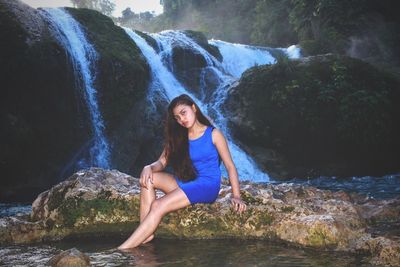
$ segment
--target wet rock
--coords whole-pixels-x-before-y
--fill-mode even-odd
[[[76,83],[73,77],[73,67],[69,62],[66,52],[54,37],[48,24],[39,11],[19,1],[0,1],[0,32],[2,33],[0,55],[0,82],[2,89],[0,100],[2,111],[0,115],[0,122],[2,129],[0,136],[1,149],[0,154],[1,161],[0,170],[5,176],[0,182],[0,201],[32,201],[38,193],[59,182],[58,175],[69,159],[89,138],[90,127],[85,123],[86,107],[77,98],[78,93],[74,89]],[[20,168],[22,161],[25,168]]]
[[[206,50],[217,59],[220,61],[224,60],[223,59],[223,58],[218,48],[218,47],[215,46],[208,43],[208,40],[204,33],[196,31],[190,30],[185,30],[181,32],[185,33],[184,34],[193,40],[199,45]]]
[[[232,210],[230,202],[231,190],[227,180],[223,179],[218,199],[212,204],[196,204],[166,215],[157,229],[156,236],[184,238],[253,238],[284,242],[297,246],[310,247],[329,250],[370,253],[375,260],[388,261],[392,258],[396,262],[396,257],[386,256],[396,253],[400,241],[380,236],[373,236],[367,231],[372,221],[362,216],[373,210],[382,209],[385,215],[374,224],[398,222],[400,206],[394,204],[396,200],[388,201],[373,200],[357,195],[350,195],[342,191],[334,192],[301,185],[287,184],[289,183],[263,185],[249,182],[241,182],[241,197],[249,205],[246,212],[238,214]],[[139,208],[140,188],[138,179],[115,170],[105,170],[98,168],[79,171],[66,180],[39,195],[32,205],[32,213],[29,222],[20,222],[21,225],[35,224],[42,231],[40,235],[32,235],[30,240],[25,239],[19,240],[20,236],[10,234],[11,229],[15,228],[0,224],[0,231],[3,233],[1,243],[27,243],[42,240],[55,240],[67,237],[98,236],[128,236],[139,222]],[[157,198],[164,194],[157,190]],[[385,243],[391,246],[378,245]]]
[[[16,216],[0,218],[0,244],[18,244],[31,243],[39,240],[43,240],[48,234],[45,223],[44,221],[30,222],[29,218]]]
[[[329,54],[293,60],[278,60],[277,64],[257,66],[244,72],[239,82],[231,87],[224,105],[227,120],[233,135],[239,141],[240,146],[252,156],[261,168],[276,178],[297,177],[339,176],[343,177],[373,175],[378,176],[399,171],[397,152],[400,148],[399,104],[400,94],[398,89],[400,85],[399,80],[391,74],[362,61],[347,57]]]
[[[177,33],[174,33],[170,57],[165,58],[166,62],[170,69],[181,83],[186,88],[200,99],[205,99],[210,97],[220,83],[220,79],[213,69],[210,68],[208,60],[200,50],[204,50],[204,53],[208,52],[215,62],[223,59],[217,47],[209,44],[207,39],[202,33],[193,31],[182,31]],[[182,39],[187,41],[178,41]],[[189,41],[186,39],[192,39]]]
[[[358,249],[370,252],[373,256],[370,262],[375,265],[384,266],[400,266],[400,243],[389,239],[384,237],[376,237],[378,238],[373,238],[365,240],[356,245],[359,245]]]
[[[68,53],[56,38],[48,21],[44,15],[44,10],[33,8],[18,0],[1,0],[0,5],[0,27],[1,37],[0,62],[1,105],[0,122],[2,129],[0,133],[0,170],[4,177],[0,182],[0,201],[31,201],[40,193],[81,168],[80,160],[89,158],[89,150],[93,141],[90,111],[84,100],[81,78],[74,74],[76,67],[72,65]],[[142,162],[148,162],[148,158],[156,157],[151,151],[162,152],[152,148],[153,144],[161,148],[161,115],[166,103],[158,101],[163,110],[153,108],[146,96],[150,74],[149,67],[140,50],[122,28],[116,26],[110,18],[94,10],[66,8],[69,13],[79,22],[89,41],[95,48],[98,56],[91,66],[96,74],[93,79],[100,112],[104,120],[105,135],[112,148],[112,165],[125,172],[137,172],[133,166],[143,166]],[[22,161],[25,168],[20,168]],[[142,143],[147,149],[141,148]]]
[[[28,5],[18,0],[3,0],[2,3],[7,8],[9,12],[12,12],[15,16],[15,18],[19,21],[20,25],[26,33],[25,40],[27,45],[31,46],[40,41],[44,32],[46,31],[46,27],[45,23],[40,15],[38,11],[32,8],[28,7]]]
[[[86,255],[75,248],[70,249],[62,252],[57,255],[53,256],[49,261],[48,264],[54,267],[85,267],[90,266],[90,258]]]

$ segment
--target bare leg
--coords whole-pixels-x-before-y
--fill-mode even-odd
[[[144,220],[150,210],[151,205],[156,198],[155,188],[162,190],[166,194],[172,191],[178,187],[178,183],[177,185],[175,178],[171,174],[164,172],[158,172],[153,174],[153,184],[149,182],[147,184],[147,188],[141,187],[140,200],[140,223]],[[143,243],[146,243],[150,241],[155,237],[152,233]]]
[[[153,202],[156,198],[156,195],[154,186],[149,182],[147,186],[149,186],[147,188],[141,187],[140,198],[140,222],[142,222],[149,212],[150,211],[150,207]],[[142,243],[146,243],[150,241],[154,238],[154,235],[152,234]]]
[[[190,203],[185,193],[179,188],[178,188],[158,199],[154,200],[151,206],[150,211],[148,214],[131,236],[122,244],[117,249],[124,249],[133,248],[139,245],[151,235],[155,231],[161,220],[164,215],[168,213],[185,207],[191,204]]]

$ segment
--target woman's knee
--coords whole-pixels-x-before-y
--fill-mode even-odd
[[[149,180],[146,184],[146,187],[145,187],[141,185],[140,188],[140,195],[145,195],[150,193],[155,190],[154,184],[152,184]]]
[[[153,201],[150,208],[150,211],[159,215],[163,216],[165,213],[164,204],[163,206],[163,201],[159,200],[161,199],[157,199]]]

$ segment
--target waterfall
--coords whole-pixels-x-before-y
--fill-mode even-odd
[[[258,49],[247,46],[239,45],[234,45],[220,41],[213,41],[220,50],[224,59],[222,63],[198,44],[181,32],[177,31],[165,31],[154,34],[150,34],[157,42],[160,49],[158,53],[140,36],[128,28],[123,28],[127,33],[139,47],[146,58],[151,68],[152,78],[148,96],[149,101],[155,93],[162,95],[169,101],[175,97],[183,93],[187,94],[193,98],[205,114],[212,114],[214,124],[223,131],[225,136],[239,175],[240,180],[250,180],[260,182],[266,182],[270,180],[268,174],[262,172],[251,158],[239,146],[234,143],[229,130],[226,124],[226,120],[221,111],[221,105],[224,101],[227,95],[227,87],[236,81],[244,70],[256,64],[265,64],[274,62],[274,58],[264,49]],[[207,65],[201,72],[200,84],[203,96],[205,90],[204,86],[205,70],[209,71],[208,74],[216,75],[220,84],[206,104],[203,98],[199,99],[190,92],[177,80],[172,72],[173,68],[172,55],[173,45],[178,45],[187,47],[204,57]],[[242,58],[246,60],[246,64],[236,67],[232,59],[233,66],[228,68],[229,52],[225,53],[223,50],[229,51],[229,45],[233,46],[237,48],[233,55],[234,56],[242,51],[246,51]],[[227,172],[223,165],[222,174],[227,177]]]
[[[76,86],[81,89],[88,108],[90,118],[92,126],[93,135],[93,145],[89,148],[90,160],[81,159],[79,162],[80,167],[96,166],[104,168],[110,168],[110,150],[109,145],[104,133],[104,123],[100,113],[96,95],[97,93],[94,87],[95,73],[95,67],[98,56],[93,46],[89,43],[81,26],[71,15],[61,8],[46,8],[42,14],[49,22],[52,27],[52,31],[56,38],[68,53],[68,55],[72,64],[75,76]]]
[[[276,62],[275,58],[271,55],[270,51],[277,50],[287,54],[289,58],[300,58],[300,49],[294,45],[287,48],[272,48],[258,47],[240,44],[235,44],[222,41],[218,40],[210,40],[209,43],[218,47],[219,50],[223,57],[223,61],[222,65],[225,71],[235,77],[239,79],[243,72],[249,68],[258,65],[271,64]]]

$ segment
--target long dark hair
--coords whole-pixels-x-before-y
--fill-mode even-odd
[[[173,109],[179,105],[186,105],[192,107],[193,103],[196,109],[195,115],[198,121],[203,124],[209,126],[213,126],[207,117],[202,113],[200,109],[190,96],[186,94],[181,94],[170,102],[167,112],[164,124],[165,128],[165,140],[164,146],[166,159],[173,169],[178,178],[183,181],[189,181],[195,179],[197,174],[197,171],[193,165],[189,154],[188,133],[188,129],[180,125],[174,118]]]

